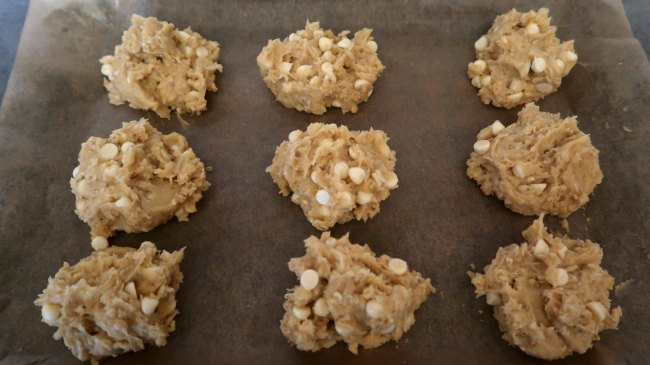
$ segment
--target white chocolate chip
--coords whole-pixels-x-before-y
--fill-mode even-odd
[[[209,50],[204,47],[199,47],[196,49],[196,53],[198,57],[200,57],[205,58],[209,56]]]
[[[507,97],[507,100],[511,102],[517,102],[522,98],[523,94],[522,92],[517,92],[519,93],[512,94]]]
[[[356,159],[360,157],[361,157],[362,154],[358,145],[354,145],[350,147],[349,146],[348,153],[352,159]]]
[[[568,273],[565,269],[561,268],[556,268],[551,275],[551,277],[546,279],[548,280],[553,286],[554,287],[562,286],[568,283]]]
[[[541,192],[545,190],[547,186],[547,184],[545,183],[536,183],[534,184],[530,184],[529,186],[534,189]]]
[[[490,141],[488,140],[478,140],[478,141],[474,143],[473,147],[475,152],[479,154],[484,154],[489,150],[490,146]]]
[[[534,35],[539,33],[540,31],[539,26],[535,23],[529,23],[526,27],[526,32],[530,35]]]
[[[108,247],[108,242],[106,238],[101,236],[96,236],[92,238],[91,242],[91,246],[92,246],[94,250],[100,250],[104,249]]]
[[[481,85],[483,86],[487,86],[491,84],[491,76],[489,75],[485,75],[481,77]]]
[[[535,57],[531,65],[531,69],[536,73],[541,73],[545,71],[546,67],[546,62],[544,58],[540,57]]]
[[[566,51],[564,52],[563,52],[562,56],[566,61],[573,62],[577,61],[578,57],[577,54],[571,51]]]
[[[101,68],[101,73],[106,76],[110,79],[112,75],[113,71],[113,67],[109,64],[103,64]]]
[[[300,283],[303,288],[307,290],[312,290],[318,285],[319,281],[319,277],[318,273],[314,270],[313,269],[309,269],[304,271],[301,275],[300,279]]]
[[[330,50],[332,46],[333,42],[333,40],[329,38],[325,37],[321,37],[318,42],[319,44],[319,48],[324,52]]]
[[[130,282],[125,285],[125,291],[131,295],[132,296],[137,298],[137,293],[136,288],[134,282]]]
[[[549,247],[547,243],[542,239],[539,239],[536,243],[534,249],[533,248],[533,253],[535,257],[542,257],[546,256],[549,252]]]
[[[327,74],[331,74],[333,72],[333,68],[332,64],[328,62],[324,62],[323,64],[322,62],[321,69],[322,71]]]
[[[359,167],[351,167],[348,172],[349,176],[353,183],[357,184],[357,185],[361,184],[364,180],[366,176],[366,171]]]
[[[481,86],[481,77],[479,76],[474,76],[471,80],[472,87],[473,86],[477,88],[480,88]]]
[[[100,152],[101,157],[105,159],[112,159],[117,156],[118,152],[118,149],[116,145],[112,143],[106,143],[101,147]]]
[[[391,271],[397,275],[402,275],[406,273],[408,269],[408,265],[407,264],[404,260],[397,258],[393,258],[388,262],[388,266]]]
[[[324,298],[320,298],[314,303],[313,307],[313,311],[315,315],[323,317],[327,316],[329,313],[329,307],[325,299]]]
[[[378,48],[378,46],[376,42],[374,41],[369,41],[367,44],[368,48],[373,52],[377,52]]]
[[[188,46],[186,46],[185,49],[185,53],[187,57],[189,57],[193,55],[194,51],[194,49]]]
[[[343,161],[338,161],[334,166],[334,174],[342,179],[347,178],[349,169],[349,167],[347,163]]]
[[[522,87],[523,84],[522,83],[519,79],[514,79],[510,82],[509,87],[509,89],[513,91],[520,91]]]
[[[335,100],[330,104],[335,107],[339,107],[339,108],[343,105],[339,102],[341,101]]]
[[[346,337],[350,335],[354,330],[354,328],[349,325],[340,322],[340,321],[336,321],[338,322],[335,322],[335,329],[338,334],[344,337]]]
[[[498,120],[496,120],[491,126],[491,130],[492,134],[496,136],[497,135],[504,129],[505,129],[505,126]]]
[[[345,48],[349,48],[351,45],[351,41],[347,38],[342,38],[337,44],[338,47]]]
[[[182,41],[186,41],[190,38],[190,34],[184,31],[179,31],[178,33],[179,39],[180,37]]]
[[[300,77],[307,78],[311,75],[313,67],[310,65],[302,65],[298,67],[296,72]]]
[[[124,142],[121,146],[121,151],[124,152],[125,152],[135,147],[134,143],[130,142],[126,141],[128,142]]]
[[[486,295],[486,302],[487,304],[492,306],[501,304],[501,300],[500,295],[494,292],[488,292]]]
[[[45,323],[51,326],[57,326],[57,320],[60,316],[60,308],[57,304],[45,303],[41,309],[42,318]]]
[[[394,172],[390,171],[389,171],[383,179],[384,184],[390,189],[392,189],[396,187],[399,181],[397,176]]]
[[[547,83],[541,83],[536,85],[536,89],[540,92],[544,94],[547,94],[552,92],[553,91],[553,87],[551,84]]]
[[[290,142],[294,142],[299,138],[302,133],[302,131],[298,130],[293,130],[288,136],[288,138]]]
[[[316,200],[319,204],[324,205],[328,204],[330,200],[330,195],[327,191],[320,189],[322,190],[318,190],[315,196]]]
[[[486,50],[488,45],[488,41],[485,35],[483,36],[482,36],[476,41],[474,45],[476,50],[478,51],[482,51]]]
[[[294,290],[293,295],[294,293],[294,298],[298,301],[309,301],[312,297],[312,293],[302,287],[298,287]]]
[[[565,67],[565,66],[564,62],[560,59],[556,59],[555,61],[556,65],[559,70],[559,71],[563,71]]]
[[[73,170],[72,174],[73,178],[76,178],[78,176],[80,168],[80,166],[76,166]]]
[[[587,303],[587,308],[597,317],[599,321],[604,321],[607,315],[607,311],[604,305],[599,302],[595,301],[594,301]]]
[[[332,237],[329,238],[325,241],[327,242],[325,242],[328,247],[334,247],[335,243],[336,243],[336,239]]]
[[[487,65],[485,61],[483,60],[477,60],[473,62],[477,72],[480,74],[485,70]]]
[[[157,308],[159,304],[159,300],[157,298],[145,297],[141,299],[141,308],[144,314],[148,316],[154,313]]]
[[[370,193],[362,191],[359,191],[357,195],[356,202],[361,205],[363,205],[369,203],[373,200],[373,195]]]
[[[368,317],[373,318],[379,318],[384,312],[383,308],[381,304],[374,300],[371,300],[366,303],[365,310]]]
[[[308,307],[296,307],[294,306],[292,310],[294,316],[301,320],[307,319],[311,313],[311,309]]]
[[[335,62],[336,58],[331,51],[328,51],[324,52],[322,56],[321,56],[323,60],[330,62],[330,63]]]
[[[525,178],[525,171],[523,167],[524,166],[519,163],[517,163],[513,166],[512,170],[513,174],[517,177],[521,179]]]
[[[122,197],[116,201],[115,204],[118,208],[126,208],[130,206],[131,204],[131,200],[127,197]]]
[[[315,170],[311,172],[310,177],[313,183],[318,184],[318,172]]]
[[[289,74],[293,65],[292,63],[288,62],[282,62],[280,69],[281,74],[286,75],[284,74]]]
[[[315,76],[310,79],[309,84],[312,86],[317,86],[321,85],[322,80],[321,79],[319,76]]]
[[[362,79],[357,79],[354,84],[354,88],[358,90],[362,89],[371,85],[369,81]]]

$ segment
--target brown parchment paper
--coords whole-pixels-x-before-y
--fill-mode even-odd
[[[496,119],[512,123],[519,109],[505,110],[483,105],[466,76],[466,64],[474,58],[473,42],[488,29],[495,16],[514,7],[525,10],[548,6],[561,39],[575,39],[579,62],[558,90],[540,103],[542,110],[578,116],[581,128],[599,149],[605,178],[588,204],[570,217],[572,236],[598,241],[606,250],[603,265],[620,282],[632,280],[613,300],[624,309],[620,330],[602,333],[602,341],[585,355],[570,357],[556,364],[646,364],[650,355],[650,279],[649,214],[650,66],[637,40],[633,39],[619,0],[557,1],[310,1],[203,1],[33,0],[0,117],[0,364],[77,364],[61,341],[52,340],[53,329],[40,322],[40,310],[31,303],[64,261],[74,263],[91,253],[88,227],[76,217],[69,181],[81,143],[91,136],[105,136],[123,122],[146,116],[163,132],[182,131],[200,158],[215,169],[208,177],[212,185],[188,223],[171,222],[145,234],[119,234],[110,243],[135,247],[147,239],[170,251],[187,245],[183,284],[178,296],[181,313],[167,346],[105,360],[105,364],[527,364],[543,363],[506,344],[484,300],[474,298],[473,289],[465,273],[473,262],[478,269],[489,263],[499,246],[522,241],[520,233],[534,220],[509,211],[500,200],[485,196],[465,174],[465,163],[479,129]],[[303,353],[290,346],[279,331],[284,291],[297,283],[287,268],[288,259],[304,254],[302,239],[316,233],[297,206],[281,196],[264,169],[271,161],[276,147],[290,131],[317,121],[342,123],[353,129],[380,128],[388,133],[390,146],[397,151],[400,186],[381,206],[381,214],[366,223],[354,222],[334,227],[335,236],[350,231],[352,242],[367,243],[379,254],[386,253],[407,260],[410,266],[431,278],[438,291],[416,312],[416,323],[401,341],[353,355],[342,345],[316,353]],[[217,77],[219,92],[209,95],[207,113],[189,119],[191,125],[183,130],[179,122],[160,120],[155,114],[109,104],[97,59],[112,52],[133,13],[151,15],[197,31],[221,44],[224,72]],[[386,69],[369,101],[354,115],[342,115],[337,109],[319,117],[283,108],[261,81],[255,58],[269,38],[284,37],[303,26],[308,18],[336,31],[372,27]],[[546,221],[557,228],[557,221],[550,218]]]

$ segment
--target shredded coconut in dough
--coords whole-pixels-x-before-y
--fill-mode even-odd
[[[495,195],[504,201],[507,207],[516,212],[526,215],[538,215],[542,213],[548,213],[562,217],[566,217],[586,203],[595,186],[601,182],[603,176],[599,165],[598,150],[592,146],[589,136],[578,129],[576,116],[561,119],[560,115],[541,112],[537,106],[530,102],[521,110],[517,122],[503,129],[498,121],[479,132],[475,149],[467,162],[467,175],[478,182],[482,191],[487,195]]]
[[[336,342],[342,340],[346,342],[350,351],[357,354],[359,345],[365,348],[375,348],[390,340],[398,340],[415,322],[414,313],[426,299],[429,294],[435,291],[429,280],[424,278],[417,272],[409,270],[405,261],[384,255],[377,258],[367,245],[351,244],[347,234],[339,239],[332,238],[327,231],[319,238],[312,236],[305,240],[306,256],[290,259],[289,269],[296,274],[301,283],[286,294],[284,306],[286,312],[281,322],[281,329],[286,338],[302,351],[315,351],[333,346]]]
[[[83,361],[90,360],[95,364],[102,358],[119,355],[126,352],[143,350],[145,344],[165,345],[167,336],[175,329],[174,317],[178,314],[175,297],[183,278],[180,268],[184,249],[170,253],[166,251],[158,252],[152,242],[143,242],[139,249],[115,246],[95,252],[75,265],[64,264],[53,278],[49,278],[47,287],[34,303],[42,309],[43,322],[57,328],[53,338],[62,340],[77,358]]]
[[[304,213],[313,226],[321,230],[327,230],[337,223],[344,223],[354,219],[367,221],[380,211],[380,202],[388,197],[391,190],[398,187],[398,178],[394,172],[395,162],[395,152],[391,150],[387,144],[388,136],[381,130],[359,131],[350,131],[344,126],[338,127],[334,124],[312,123],[305,132],[296,130],[289,134],[289,140],[284,142],[277,148],[272,165],[266,169],[280,189],[280,193],[286,196],[291,195],[291,200],[302,208]]]
[[[495,258],[484,270],[485,274],[468,273],[476,289],[477,296],[486,296],[487,303],[494,307],[494,313],[505,340],[532,356],[548,360],[563,358],[575,352],[585,353],[599,337],[599,332],[608,329],[616,329],[622,315],[621,307],[611,308],[609,293],[614,288],[614,278],[600,267],[603,255],[602,249],[597,243],[554,236],[548,233],[541,216],[523,233],[526,243],[514,244],[499,249]]]
[[[217,42],[207,40],[189,28],[178,31],[173,24],[159,20],[153,17],[145,18],[134,14],[131,19],[131,26],[122,36],[122,44],[115,47],[115,54],[106,56],[100,59],[102,73],[105,77],[104,84],[109,94],[111,104],[120,105],[127,101],[131,107],[137,109],[152,110],[163,118],[169,118],[171,109],[179,114],[188,113],[199,113],[207,108],[206,91],[218,91],[215,82],[215,71],[222,71],[222,65],[217,63],[220,50]]]
[[[505,14],[497,16],[489,32],[474,43],[478,60],[468,64],[468,74],[473,86],[480,89],[479,94],[483,103],[508,108],[538,100],[557,90],[561,83],[562,78],[566,76],[577,62],[577,56],[574,50],[573,40],[561,43],[556,36],[556,27],[550,25],[550,19],[547,8],[541,8],[536,12],[520,13],[514,9]]]
[[[317,22],[307,23],[304,30],[299,30],[283,40],[270,40],[257,57],[257,61],[264,81],[279,101],[286,107],[315,114],[324,114],[327,107],[340,107],[343,113],[349,112],[356,113],[361,102],[367,101],[373,90],[373,85],[384,68],[377,55],[377,44],[371,36],[371,30],[365,28],[355,33],[354,37],[349,40],[347,30],[336,35],[330,30],[323,30]]]
[[[72,190],[76,197],[76,212],[81,219],[91,226],[91,236],[108,237],[118,230],[129,232],[146,232],[176,216],[179,221],[187,221],[189,213],[196,212],[196,204],[210,185],[206,180],[204,165],[196,156],[184,137],[177,133],[164,135],[149,124],[146,119],[124,123],[122,128],[113,131],[108,139],[92,137],[82,145],[79,155],[79,165],[73,172],[73,177],[70,182]]]

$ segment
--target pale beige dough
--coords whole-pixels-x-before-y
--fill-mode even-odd
[[[422,277],[420,273],[408,270],[406,262],[383,255],[377,258],[367,245],[351,244],[347,234],[339,239],[332,238],[328,231],[319,238],[312,236],[305,240],[306,256],[290,259],[289,268],[301,282],[285,295],[286,300],[283,306],[286,312],[281,322],[281,330],[285,337],[299,349],[305,351],[315,351],[333,346],[337,341],[345,341],[350,351],[357,354],[359,345],[366,349],[377,347],[391,340],[397,341],[415,322],[414,313],[426,299],[429,294],[435,292],[429,280]],[[313,280],[307,280],[305,272],[312,270],[317,273]]]
[[[53,337],[57,340],[61,339],[77,358],[84,361],[89,360],[96,364],[102,358],[119,355],[126,352],[143,350],[145,344],[165,345],[167,336],[176,329],[174,318],[178,313],[175,296],[184,277],[179,268],[184,254],[184,249],[170,253],[166,251],[158,252],[155,245],[150,242],[143,242],[139,249],[115,246],[95,252],[74,265],[64,264],[53,278],[49,278],[47,287],[34,303],[41,307],[43,322],[57,328]]]
[[[111,104],[120,105],[127,101],[132,108],[155,111],[161,118],[169,118],[171,110],[175,110],[178,114],[189,113],[199,113],[207,108],[207,102],[205,98],[207,91],[218,91],[215,82],[215,71],[222,71],[222,66],[218,62],[220,49],[217,42],[207,40],[189,28],[178,31],[173,24],[151,17],[145,18],[134,14],[131,19],[131,27],[122,35],[122,44],[116,46],[114,55],[103,56],[100,60],[102,73],[105,77],[104,85],[109,94]]]
[[[367,101],[373,90],[373,85],[385,67],[377,56],[377,44],[371,36],[371,30],[365,28],[355,33],[354,38],[348,38],[349,31],[344,31],[336,35],[330,30],[323,30],[317,22],[307,22],[305,30],[299,30],[283,40],[278,39],[270,40],[257,57],[257,62],[264,81],[280,103],[287,107],[315,114],[324,114],[327,107],[339,107],[343,113],[349,112],[356,113],[361,102]]]
[[[622,314],[620,307],[612,308],[608,295],[614,286],[614,278],[601,268],[603,252],[599,245],[589,240],[579,240],[555,236],[547,232],[542,216],[523,232],[526,242],[500,248],[492,262],[484,268],[484,274],[469,272],[478,297],[485,295],[487,303],[494,307],[494,315],[505,340],[532,356],[548,360],[563,358],[575,352],[585,353],[599,337],[600,332],[607,329],[616,329]]]
[[[550,25],[550,19],[547,8],[542,8],[535,12],[520,13],[514,9],[507,13],[497,16],[490,30],[476,41],[475,46],[477,61],[468,64],[468,74],[473,86],[479,88],[479,94],[483,103],[508,108],[538,100],[557,90],[561,83],[562,78],[566,76],[576,64],[577,59],[572,40],[561,43],[556,36],[556,27]]]
[[[526,215],[536,215],[547,213],[562,217],[566,217],[586,203],[595,186],[601,182],[603,176],[599,164],[599,152],[591,143],[590,137],[578,129],[576,116],[561,119],[560,115],[541,112],[537,106],[530,102],[519,112],[518,121],[499,131],[492,125],[481,130],[477,137],[477,143],[467,162],[467,175],[478,183],[482,191],[487,195],[495,195],[505,202],[506,206],[516,212]],[[490,147],[484,154],[476,148],[480,143]]]
[[[91,235],[107,238],[119,230],[127,232],[146,232],[176,216],[179,221],[187,221],[189,214],[196,211],[196,204],[210,185],[206,179],[204,165],[196,156],[184,137],[177,133],[164,135],[149,124],[146,119],[124,123],[122,128],[113,131],[109,138],[92,137],[82,144],[79,156],[79,166],[75,168],[70,182],[72,190],[76,197],[76,214],[91,227]]]
[[[349,131],[347,127],[330,124],[313,123],[309,125],[306,131],[297,130],[290,133],[288,141],[284,141],[277,149],[272,164],[266,170],[280,189],[280,193],[286,196],[291,195],[291,201],[300,206],[304,213],[313,226],[324,231],[339,223],[344,223],[354,219],[367,221],[380,211],[380,203],[390,195],[390,191],[398,187],[398,178],[394,171],[395,163],[395,152],[391,150],[387,144],[388,136],[381,130],[357,131]]]

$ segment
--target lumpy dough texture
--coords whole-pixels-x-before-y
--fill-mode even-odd
[[[222,66],[217,63],[220,50],[217,42],[207,40],[189,28],[178,31],[173,24],[152,17],[146,18],[134,14],[131,19],[131,27],[122,35],[122,44],[115,47],[115,54],[106,56],[100,59],[102,73],[105,77],[104,85],[109,94],[109,99],[112,104],[119,105],[128,102],[131,107],[137,109],[152,110],[163,118],[169,118],[171,110],[175,110],[178,114],[189,113],[199,113],[207,108],[206,91],[217,91],[215,80],[215,71],[222,71]]]
[[[196,204],[210,185],[206,180],[204,165],[196,156],[184,137],[177,133],[164,135],[149,124],[146,119],[124,123],[122,128],[113,131],[109,138],[91,137],[82,146],[79,155],[79,165],[73,172],[73,177],[70,182],[72,190],[76,197],[76,212],[81,219],[90,225],[92,236],[110,237],[117,230],[128,232],[146,232],[176,216],[179,221],[187,221],[189,213],[196,212]]]
[[[526,242],[500,248],[492,262],[484,268],[484,274],[470,273],[477,296],[486,296],[486,302],[494,307],[494,313],[505,340],[532,356],[548,360],[563,358],[575,352],[584,353],[592,346],[592,342],[599,339],[599,332],[608,329],[616,329],[622,314],[620,307],[612,309],[608,293],[614,288],[614,278],[599,266],[604,255],[598,243],[555,236],[547,232],[541,216],[523,233]]]
[[[489,125],[477,135],[478,143],[486,143],[489,147],[486,152],[474,150],[467,162],[467,175],[478,183],[482,191],[487,195],[495,195],[514,211],[526,215],[536,215],[547,213],[562,217],[566,217],[586,203],[595,186],[601,182],[603,176],[599,164],[598,150],[592,145],[589,136],[578,129],[576,116],[561,119],[560,115],[541,112],[538,107],[531,102],[520,111],[517,122],[500,131]]]
[[[327,107],[340,107],[343,113],[349,112],[356,113],[361,102],[367,101],[373,90],[373,85],[384,68],[377,54],[377,43],[373,40],[370,29],[363,29],[354,34],[354,38],[348,38],[349,31],[344,31],[336,35],[330,30],[323,30],[317,22],[307,23],[305,29],[292,34],[284,40],[270,40],[257,57],[257,62],[264,81],[280,103],[287,107],[315,114],[324,114]]]
[[[357,353],[359,344],[365,348],[375,348],[390,340],[398,340],[415,322],[414,313],[426,299],[429,294],[435,291],[430,282],[415,271],[409,271],[405,262],[385,255],[377,258],[367,245],[352,244],[347,235],[337,239],[331,237],[328,231],[319,238],[312,236],[305,241],[306,256],[290,259],[289,269],[297,275],[301,283],[286,293],[284,307],[286,312],[281,322],[281,329],[286,338],[302,351],[315,351],[333,346],[336,342],[342,340],[346,342],[351,352]]]
[[[540,99],[557,90],[562,80],[576,64],[577,59],[572,40],[561,43],[556,36],[556,27],[551,25],[546,7],[539,10],[520,13],[514,9],[507,13],[497,16],[488,33],[475,42],[477,61],[468,64],[468,74],[473,86],[479,88],[479,94],[483,103],[508,108]]]
[[[84,361],[91,360],[95,363],[108,356],[116,356],[125,352],[142,350],[145,344],[165,345],[167,336],[175,329],[174,317],[178,314],[175,297],[183,278],[180,268],[184,250],[172,252],[157,252],[155,244],[144,241],[139,249],[116,246],[97,251],[73,266],[65,263],[53,278],[49,278],[47,287],[34,303],[42,309],[43,322],[56,328],[54,339],[61,339],[77,358]]]
[[[277,149],[271,166],[266,169],[280,189],[280,193],[286,196],[291,195],[291,201],[300,206],[304,213],[313,226],[321,230],[326,230],[337,223],[344,223],[354,219],[367,221],[380,211],[380,202],[390,196],[390,190],[398,188],[398,178],[394,172],[395,162],[395,152],[388,147],[386,134],[380,130],[360,131],[350,131],[344,126],[338,127],[334,124],[312,123],[305,132],[297,130],[289,134],[289,140],[283,142]]]

